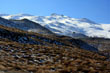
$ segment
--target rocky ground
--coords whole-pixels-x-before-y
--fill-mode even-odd
[[[110,73],[110,61],[108,60],[108,56],[105,56],[103,53],[95,52],[87,50],[81,48],[79,42],[83,42],[82,41],[74,39],[69,39],[66,37],[60,37],[49,36],[45,35],[45,36],[38,34],[33,33],[31,34],[27,32],[19,30],[14,31],[11,29],[1,26],[0,28],[2,29],[0,32],[0,69],[0,73]],[[3,30],[4,32],[4,33],[2,32]],[[13,35],[10,35],[11,34]]]

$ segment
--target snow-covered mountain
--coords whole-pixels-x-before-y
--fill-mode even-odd
[[[83,36],[83,34],[87,36],[96,37],[101,37],[110,38],[110,24],[99,24],[92,21],[86,18],[83,18],[79,19],[73,18],[66,16],[57,14],[53,14],[50,16],[35,16],[27,14],[18,14],[12,15],[4,14],[0,14],[0,16],[6,19],[15,19],[19,20],[24,19],[28,19],[35,22],[40,24],[45,27],[49,29],[53,32],[61,35],[73,36],[77,36],[76,37],[80,35]]]

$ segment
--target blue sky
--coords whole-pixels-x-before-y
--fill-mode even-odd
[[[54,13],[66,15],[74,18],[87,18],[98,23],[110,23],[110,0],[0,0],[0,13],[7,14],[14,14],[23,13],[39,16],[46,16],[51,14]]]

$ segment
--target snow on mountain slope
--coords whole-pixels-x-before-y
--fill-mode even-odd
[[[84,18],[79,19],[73,18],[67,16],[55,14],[53,14],[50,16],[34,16],[26,14],[17,14],[15,15],[1,15],[1,17],[8,19],[15,19],[19,20],[24,19],[28,19],[38,23],[56,33],[62,35],[72,36],[76,35],[77,37],[78,33],[80,35],[82,34],[83,36],[83,34],[87,36],[96,37],[101,37],[110,38],[110,24],[98,24],[88,19]]]

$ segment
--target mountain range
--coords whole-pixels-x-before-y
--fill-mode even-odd
[[[4,14],[0,14],[0,73],[110,73],[110,36],[109,38],[110,29],[109,24],[99,24],[92,21],[86,18],[79,19],[73,18],[67,16],[55,14],[53,14],[50,16],[35,16],[27,14],[18,14],[14,15]]]
[[[74,38],[83,40],[84,42],[82,43],[78,42],[80,46],[81,47],[85,49],[92,50],[93,52],[93,50],[97,51],[96,50],[100,51],[109,50],[110,46],[109,48],[110,43],[108,35],[109,37],[110,33],[109,35],[109,26],[108,26],[109,24],[98,24],[85,18],[81,19],[76,19],[72,18],[62,15],[53,14],[50,16],[34,16],[27,14],[11,15],[5,14],[1,14],[0,21],[0,25],[6,26],[7,27],[16,28],[21,30],[26,31],[33,33],[37,33],[45,35],[58,36],[63,37],[61,36],[66,36]],[[87,35],[86,33],[88,33],[90,31],[92,32]],[[103,36],[103,37],[99,35],[97,34],[102,34]],[[67,21],[69,22],[71,23],[67,23]],[[104,26],[103,27],[100,26],[102,25]],[[104,25],[107,25],[108,27],[105,26]],[[87,31],[83,31],[85,30],[87,29]],[[63,23],[64,22],[66,23]],[[88,25],[90,26],[87,26]],[[104,32],[105,31],[107,32]],[[92,35],[93,34],[95,35]]]
[[[82,18],[80,19],[74,18],[67,16],[57,14],[53,13],[55,14],[51,14],[51,16],[35,16],[28,14],[17,14],[13,15],[5,14],[0,14],[1,17],[9,20],[11,19],[12,20],[18,20],[27,19],[36,23],[38,23],[42,26],[48,29],[54,33],[58,34],[59,35],[64,35],[74,37],[88,37],[86,36],[91,37],[97,37],[110,38],[110,24],[103,24],[97,23],[86,18]],[[29,31],[31,31],[35,32],[37,30],[33,29],[29,29]],[[30,25],[33,27],[34,27],[34,25]]]

